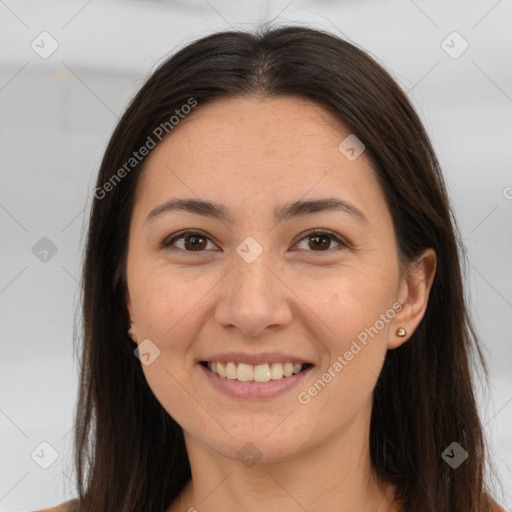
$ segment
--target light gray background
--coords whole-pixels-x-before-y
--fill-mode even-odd
[[[475,321],[486,347],[492,382],[488,393],[481,392],[480,404],[486,431],[503,485],[502,504],[512,503],[512,346],[510,334],[512,327],[512,143],[512,0],[452,1],[400,0],[239,2],[227,0],[153,1],[30,1],[0,0],[0,147],[1,169],[0,208],[0,306],[1,322],[0,375],[0,511],[36,510],[74,497],[71,443],[78,370],[73,354],[73,324],[78,313],[80,267],[86,225],[97,169],[111,132],[128,102],[158,63],[178,47],[219,29],[249,27],[277,18],[279,23],[307,22],[328,29],[362,46],[387,68],[406,91],[426,125],[442,165],[470,261],[467,285]],[[58,252],[44,263],[31,250],[42,237],[50,238]],[[50,449],[38,446],[45,441],[55,448],[59,458],[45,470],[30,457],[49,460]],[[47,52],[51,42],[42,32],[47,31],[58,44],[57,51],[43,60],[31,47],[32,43]]]

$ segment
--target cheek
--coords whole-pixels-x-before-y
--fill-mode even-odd
[[[307,412],[309,416],[319,418],[331,418],[326,422],[318,425],[317,429],[333,432],[352,421],[362,409],[368,406],[386,355],[389,323],[394,316],[392,293],[385,293],[384,289],[355,279],[351,281],[347,279],[337,284],[331,283],[324,291],[326,296],[322,302],[320,294],[311,294],[312,309],[322,320],[322,332],[317,332],[319,348],[324,353],[319,370],[314,379],[297,391],[297,396],[299,411]]]
[[[386,334],[388,322],[391,318],[389,311],[393,304],[395,288],[392,274],[367,267],[363,269],[345,269],[337,275],[333,274],[328,278],[316,280],[313,285],[309,279],[295,280],[298,295],[304,303],[319,320],[318,324],[325,335],[324,340],[332,340],[329,344],[330,352],[342,350],[361,333],[377,324],[378,330]],[[382,326],[382,314],[386,317]]]
[[[312,387],[304,387],[299,400],[301,404],[310,403],[308,409],[318,415],[331,414],[340,418],[347,418],[356,414],[369,398],[374,388],[386,354],[389,324],[394,317],[395,311],[392,307],[394,300],[394,275],[388,268],[387,273],[374,267],[367,266],[363,269],[344,269],[336,278],[321,280],[314,288],[304,280],[301,297],[322,322],[316,322],[320,331],[314,332],[319,344],[319,351],[323,353],[319,375]]]
[[[132,302],[141,339],[149,339],[159,348],[158,356],[148,365],[142,364],[142,370],[149,386],[155,396],[169,414],[180,424],[187,423],[187,415],[200,416],[200,411],[196,411],[188,393],[184,392],[183,384],[189,389],[190,348],[197,334],[198,327],[194,307],[205,292],[200,293],[203,287],[200,282],[184,282],[177,275],[159,267],[151,269],[140,275]]]
[[[160,266],[147,270],[138,280],[135,286],[136,292],[131,298],[134,311],[141,335],[147,338],[154,339],[157,344],[165,344],[166,340],[173,337],[187,319],[201,295],[204,295],[202,280],[190,281],[185,281],[177,275]]]

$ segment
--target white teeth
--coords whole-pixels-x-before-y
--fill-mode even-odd
[[[275,380],[280,379],[283,377],[283,365],[280,363],[272,363],[270,370],[271,375],[271,379]]]
[[[225,373],[227,378],[232,380],[237,379],[237,365],[233,362],[228,362],[226,365],[226,369]]]
[[[303,367],[300,363],[294,364],[290,362],[284,364],[279,363],[252,365],[243,363],[237,364],[233,362],[208,362],[207,367],[214,373],[223,378],[245,382],[251,381],[260,382],[267,382],[271,380],[276,380],[291,377],[292,375],[300,373]]]
[[[285,365],[283,367],[283,373],[285,377],[290,377],[293,373],[293,364],[291,363],[285,363]]]
[[[252,381],[254,376],[254,367],[251,365],[240,363],[239,362],[236,372],[236,376],[237,380],[242,381]]]
[[[271,376],[270,371],[269,365],[267,364],[262,364],[254,366],[254,378],[253,380],[257,382],[267,382],[269,381]],[[239,367],[240,369],[240,364]]]

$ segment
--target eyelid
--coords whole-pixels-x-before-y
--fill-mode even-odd
[[[329,235],[335,243],[339,244],[338,248],[333,248],[323,251],[315,251],[311,250],[306,252],[331,254],[341,249],[352,249],[353,246],[343,237],[337,233],[324,228],[313,228],[301,234],[299,239],[292,245],[294,246],[301,242],[305,239],[314,235]],[[208,240],[213,242],[212,237],[205,232],[199,229],[184,229],[173,234],[168,237],[162,242],[161,247],[164,250],[178,250],[187,254],[198,255],[207,251],[206,250],[198,251],[187,251],[172,246],[173,243],[187,235],[198,235]]]

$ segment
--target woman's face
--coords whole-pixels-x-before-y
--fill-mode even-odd
[[[367,440],[373,390],[388,348],[394,348],[409,337],[398,338],[394,331],[403,324],[410,333],[419,321],[422,311],[407,316],[407,285],[399,270],[397,249],[391,216],[366,153],[349,138],[350,131],[321,107],[304,99],[286,97],[277,99],[219,99],[197,107],[151,153],[138,186],[130,230],[127,269],[128,292],[127,305],[141,354],[142,368],[150,388],[167,412],[183,427],[187,439],[228,458],[261,457],[267,461],[290,457],[352,432]],[[227,215],[221,218],[213,207],[160,208],[178,199],[213,203]],[[238,379],[222,378],[204,366],[203,361],[244,363],[227,365],[224,371]],[[291,207],[294,202],[340,200],[338,207]],[[285,363],[307,363],[311,366],[295,376],[282,376],[291,367]],[[185,234],[172,241],[173,235],[185,229],[200,233]],[[327,229],[332,235],[313,232]]]

